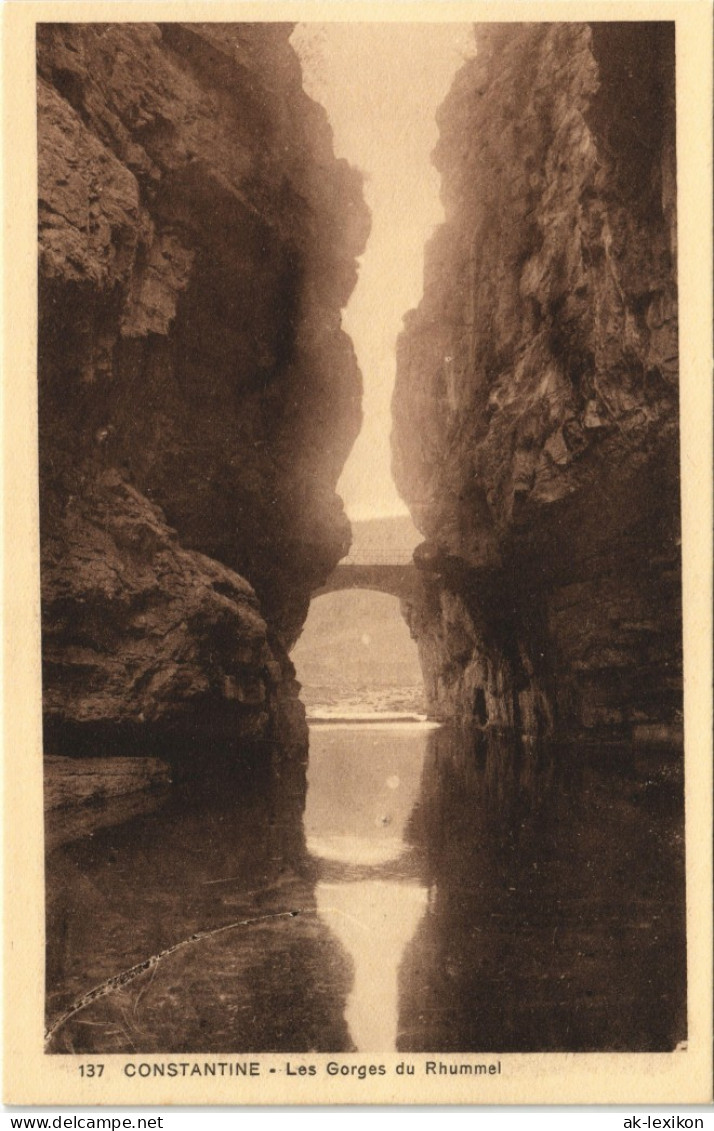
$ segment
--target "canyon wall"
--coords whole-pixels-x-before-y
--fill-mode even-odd
[[[350,531],[334,486],[361,423],[361,381],[350,339],[341,330],[340,313],[357,279],[356,261],[370,229],[359,173],[334,156],[326,114],[304,92],[288,24],[142,24],[42,24],[38,29],[39,265],[39,406],[45,746],[49,754],[183,752],[198,757],[212,745],[264,737],[275,724],[277,702],[299,719],[287,650],[300,632],[310,599],[349,547]]]
[[[422,577],[420,594],[404,610],[420,651],[432,715],[465,720],[478,727],[508,728],[527,743],[567,733],[602,744],[681,743],[682,676],[680,591],[674,35],[673,24],[491,24],[475,28],[478,54],[461,69],[439,114],[440,138],[433,158],[441,174],[446,219],[427,246],[423,302],[407,316],[399,342],[393,441],[395,479],[425,540],[415,555]]]

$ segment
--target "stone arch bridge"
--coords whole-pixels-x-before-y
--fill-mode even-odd
[[[370,590],[389,594],[399,598],[405,598],[411,595],[415,588],[418,572],[413,563],[409,565],[390,563],[352,564],[347,562],[337,566],[324,585],[314,593],[313,597],[337,591],[356,588]]]
[[[378,519],[353,523],[353,542],[349,555],[340,562],[323,586],[314,593],[313,597],[343,590],[359,588],[385,593],[400,598],[407,598],[414,590],[417,582],[418,572],[413,562],[412,551],[419,537],[409,518]]]

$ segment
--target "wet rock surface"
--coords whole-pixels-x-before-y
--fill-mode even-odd
[[[447,218],[427,247],[424,298],[408,316],[399,342],[393,442],[395,477],[426,542],[417,554],[422,590],[404,609],[419,646],[433,715],[471,719],[477,725],[508,725],[531,737],[567,730],[629,741],[654,730],[671,746],[681,743],[681,665],[673,25],[524,24],[477,27],[478,57],[464,65],[439,113],[441,137],[435,153]]]
[[[289,43],[291,25],[57,24],[38,28],[39,186],[39,379],[43,620],[47,738],[52,754],[90,753],[112,741],[122,753],[159,753],[167,735],[181,728],[187,746],[204,746],[206,716],[238,739],[265,735],[276,696],[295,694],[287,651],[302,626],[310,597],[349,546],[349,526],[333,487],[360,425],[361,381],[350,339],[340,329],[340,311],[356,282],[356,263],[370,227],[358,172],[335,158],[325,113],[302,92],[299,63]]]

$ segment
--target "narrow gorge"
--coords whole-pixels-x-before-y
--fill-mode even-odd
[[[311,1054],[476,1053],[671,1052],[687,1040],[684,840],[674,23],[654,23],[354,24],[221,23],[38,24],[39,280],[38,354],[46,880],[46,1046],[51,1054]],[[426,164],[433,125],[442,207],[408,177]],[[399,275],[412,287],[392,331],[376,315],[394,301]]]

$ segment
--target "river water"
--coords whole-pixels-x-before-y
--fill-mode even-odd
[[[47,854],[47,979],[48,1051],[117,1053],[322,1051],[524,1051],[669,1050],[686,1038],[686,998],[682,789],[675,763],[661,756],[615,768],[598,753],[573,750],[544,757],[500,735],[474,735],[421,722],[371,722],[312,725],[306,796],[303,763],[280,758],[171,789],[153,809],[63,844]]]

